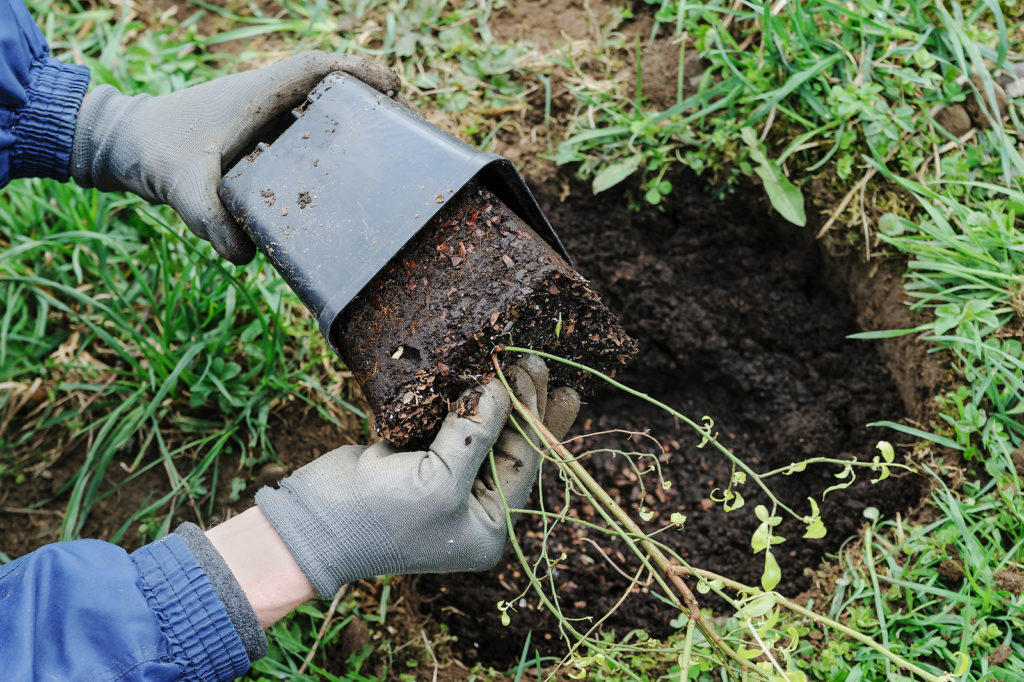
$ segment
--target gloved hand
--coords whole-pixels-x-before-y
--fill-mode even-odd
[[[388,96],[397,96],[400,81],[394,72],[364,57],[318,52],[303,53],[261,69],[238,73],[157,98],[147,95],[125,96],[109,85],[98,86],[86,96],[78,116],[72,149],[71,170],[74,180],[83,187],[130,191],[155,204],[170,204],[196,236],[211,242],[219,254],[237,265],[249,262],[255,253],[254,245],[217,198],[217,185],[230,163],[252,148],[261,129],[302,102],[315,85],[332,71],[345,71]]]
[[[318,594],[329,599],[342,584],[377,575],[484,570],[497,564],[507,541],[505,510],[485,459],[492,446],[503,492],[510,507],[523,507],[537,474],[539,453],[507,420],[510,408],[509,396],[498,380],[472,390],[480,393],[476,421],[450,412],[428,452],[397,452],[384,440],[372,446],[346,446],[326,454],[281,481],[279,489],[263,488],[256,493],[256,503],[267,517]],[[548,373],[544,362],[530,355],[506,374],[518,398],[541,419],[556,438],[562,439],[578,413],[580,399],[572,389],[561,388],[547,394]],[[533,434],[528,425],[523,425],[524,433]]]

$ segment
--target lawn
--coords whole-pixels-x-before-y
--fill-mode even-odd
[[[398,70],[409,97],[430,121],[519,165],[582,271],[642,346],[634,367],[591,399],[570,441],[545,464],[531,508],[501,565],[484,575],[367,580],[343,589],[332,602],[312,602],[270,630],[271,652],[249,673],[253,679],[1015,680],[1024,678],[1024,350],[1024,242],[1017,219],[1024,206],[1020,84],[1014,79],[1024,37],[1019,3],[669,2],[343,0],[333,3],[156,0],[100,7],[64,0],[28,1],[57,57],[90,65],[94,80],[131,92],[164,93],[311,48],[361,52]],[[187,520],[209,526],[248,506],[257,485],[341,444],[372,441],[371,418],[352,376],[324,344],[310,315],[263,258],[235,268],[190,234],[172,211],[129,196],[36,180],[12,182],[0,195],[0,560],[8,561],[46,542],[96,536],[134,549]]]

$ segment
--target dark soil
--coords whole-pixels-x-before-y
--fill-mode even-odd
[[[721,442],[760,472],[814,456],[871,460],[877,440],[895,435],[864,426],[874,420],[895,419],[905,413],[901,398],[872,344],[844,338],[858,329],[854,306],[826,285],[819,250],[809,231],[785,231],[772,222],[764,209],[744,201],[709,199],[695,180],[683,179],[664,209],[631,213],[622,194],[591,195],[587,187],[575,186],[564,204],[547,195],[541,202],[580,269],[640,344],[640,353],[619,379],[669,404],[695,420],[711,415]],[[750,483],[740,489],[748,504],[728,515],[708,498],[710,491],[727,486],[732,469],[724,457],[710,448],[696,449],[699,438],[688,427],[650,405],[613,390],[603,390],[584,407],[574,434],[614,429],[649,430],[666,449],[660,459],[671,488],[651,496],[644,504],[657,513],[649,528],[664,526],[673,511],[688,515],[685,530],[659,536],[690,562],[753,585],[759,582],[763,559],[753,556],[748,540],[757,524],[752,507],[763,500]],[[545,653],[563,654],[555,621],[529,597],[506,628],[492,605],[521,591],[527,583],[511,551],[500,566],[488,573],[423,577],[419,584],[423,595],[442,594],[426,608],[460,638],[462,660],[503,667],[515,665],[528,631]],[[788,539],[775,549],[784,577],[779,589],[794,595],[809,585],[804,573],[858,530],[866,507],[875,506],[890,514],[912,507],[921,493],[915,478],[898,476],[871,486],[872,473],[863,470],[854,487],[830,494],[822,507],[828,534],[823,540],[802,541],[800,524],[786,522],[777,531]],[[601,552],[632,576],[638,564],[617,544],[590,536],[604,548],[600,551],[571,526],[562,525],[551,538],[551,555],[565,551],[569,557],[557,567],[557,579],[566,615],[599,617],[613,606],[628,584]],[[648,594],[634,594],[607,620],[605,628],[621,634],[642,627],[656,636],[668,634],[674,612]],[[641,490],[624,458],[596,453],[587,462],[588,469],[625,506],[638,510]],[[836,483],[837,467],[817,466],[800,475],[772,478],[771,485],[782,501],[808,514],[807,498]],[[605,435],[586,439],[585,449],[650,450],[645,441]],[[528,517],[519,526],[525,549],[536,556],[539,522]],[[584,500],[571,504],[570,515],[596,522],[594,511]],[[547,508],[561,509],[558,482],[549,475]]]
[[[378,434],[400,448],[427,446],[462,393],[495,375],[491,356],[496,346],[509,343],[548,352],[614,375],[636,351],[636,342],[626,336],[610,312],[582,278],[542,238],[483,186],[473,181],[459,191],[438,213],[347,306],[340,321],[337,344],[372,408]],[[551,368],[552,378],[586,396],[595,379],[587,372],[563,365]],[[474,413],[476,406],[458,402],[459,414]]]

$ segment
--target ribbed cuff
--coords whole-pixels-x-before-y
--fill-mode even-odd
[[[252,606],[236,578],[220,554],[201,529],[194,524],[185,522],[176,528],[174,534],[180,537],[191,551],[213,586],[225,607],[232,623],[244,645],[250,662],[254,662],[264,657],[268,650],[267,638]]]
[[[248,655],[217,592],[192,553],[181,538],[172,534],[143,547],[130,555],[139,572],[143,591],[173,651],[188,663],[181,679],[210,680],[231,680],[245,673],[250,667]]]
[[[402,572],[401,552],[384,527],[373,515],[365,512],[369,507],[356,493],[352,498],[352,513],[339,506],[329,519],[322,518],[305,504],[302,497],[292,489],[292,485],[308,487],[298,472],[282,481],[280,490],[264,486],[256,492],[255,501],[280,537],[306,577],[321,598],[331,599],[342,585],[364,578],[380,575],[398,574]]]
[[[89,84],[90,72],[87,66],[67,64],[48,56],[32,63],[26,104],[17,111],[11,131],[16,141],[11,154],[11,178],[28,177],[46,177],[66,181],[69,177],[71,153],[78,113]]]

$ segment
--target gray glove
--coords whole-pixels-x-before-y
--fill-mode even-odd
[[[346,446],[326,454],[281,481],[279,489],[261,488],[255,501],[277,531],[317,593],[329,599],[342,584],[377,575],[484,570],[497,564],[507,541],[505,510],[485,460],[492,446],[503,492],[511,508],[524,506],[537,473],[539,455],[535,447],[506,422],[511,407],[507,392],[496,379],[476,389],[479,399],[476,421],[450,413],[428,452],[397,452],[383,440],[372,446]],[[519,400],[541,418],[555,437],[562,439],[575,418],[580,405],[578,394],[566,387],[547,394],[547,368],[537,357],[518,362],[508,376]]]
[[[400,83],[396,73],[362,56],[306,52],[261,69],[234,74],[158,98],[147,95],[125,96],[109,85],[97,86],[84,100],[76,124],[70,169],[75,182],[84,187],[130,191],[155,204],[170,204],[196,236],[211,242],[219,254],[237,265],[251,261],[256,247],[222,205],[217,194],[217,185],[230,163],[253,148],[262,129],[302,102],[315,85],[332,71],[345,71],[387,95],[396,97]]]

